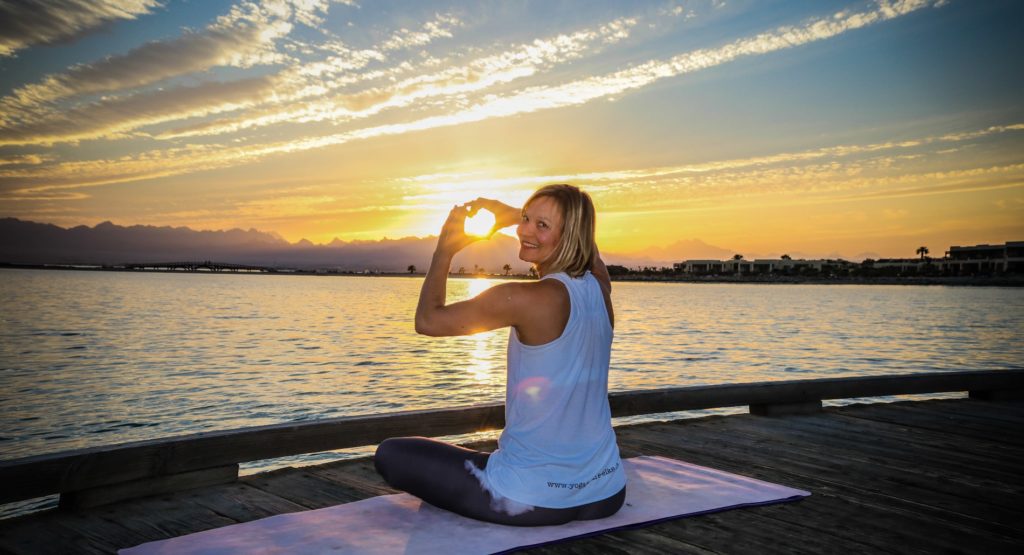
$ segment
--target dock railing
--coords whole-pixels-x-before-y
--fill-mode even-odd
[[[504,404],[498,403],[443,409],[420,410],[317,420],[193,434],[0,461],[0,504],[59,493],[61,508],[89,507],[131,498],[236,481],[239,463],[377,444],[388,437],[417,435],[438,437],[501,429],[504,424]],[[753,415],[774,416],[819,411],[824,400],[967,391],[972,399],[995,400],[1024,398],[1024,369],[986,371],[940,372],[901,375],[814,379],[700,386],[609,393],[612,416],[618,417],[747,405]]]

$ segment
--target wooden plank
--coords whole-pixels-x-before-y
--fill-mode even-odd
[[[280,498],[290,501],[307,509],[316,509],[355,501],[365,498],[365,494],[349,487],[320,476],[305,468],[288,468],[240,478],[241,482]]]
[[[241,484],[209,488],[205,494],[189,492],[164,500],[155,506],[152,500],[126,507],[104,507],[102,512],[83,513],[53,510],[48,516],[32,515],[24,524],[14,523],[0,528],[0,548],[16,553],[112,553],[118,549],[210,528],[305,509]],[[169,514],[171,522],[156,522]]]
[[[903,422],[898,413],[885,408],[898,408],[905,403],[891,403],[893,404],[851,405],[833,409],[833,413],[845,420],[851,420],[856,423],[851,425],[861,427],[870,434],[873,430],[898,430],[911,438],[921,437],[936,444],[949,445],[954,452],[965,452],[988,457],[996,461],[1020,458],[1024,458],[1024,448],[1002,442],[997,438],[988,438],[980,437],[976,434],[966,436],[969,441],[964,441],[965,436],[955,428],[932,426],[923,428]],[[886,417],[879,416],[884,409]]]
[[[303,511],[307,508],[254,487],[248,484],[235,482],[237,483],[229,484],[189,492],[188,497],[197,505],[239,522],[246,522],[280,514]]]
[[[826,421],[811,419],[790,419],[785,422],[786,429],[829,434],[833,440],[841,441],[867,455],[877,455],[918,464],[941,465],[943,469],[953,469],[959,473],[998,480],[1004,483],[1024,485],[1024,466],[1024,449],[1019,450],[1019,456],[1008,456],[1004,453],[985,450],[988,442],[963,441],[961,436],[933,433],[928,436],[922,435],[918,429],[884,424],[837,414]],[[864,437],[871,437],[873,441],[865,442]]]
[[[1020,545],[1020,533],[1010,526],[993,526],[972,516],[951,513],[946,507],[930,505],[912,496],[908,499],[892,497],[893,488],[876,491],[860,489],[865,486],[855,479],[843,481],[841,475],[831,474],[815,477],[816,468],[801,461],[800,455],[786,460],[747,448],[724,447],[719,435],[703,439],[699,431],[687,430],[687,442],[646,443],[642,448],[650,454],[658,453],[775,482],[810,489],[814,495],[795,504],[801,510],[792,514],[782,511],[783,505],[762,508],[766,514],[797,526],[808,526],[808,533],[826,533],[854,542],[867,542],[879,551],[896,546],[915,545],[924,550],[941,551],[960,544],[966,538],[979,548],[991,548],[993,552],[1005,552],[1008,546]],[[1014,525],[1019,521],[1009,519]],[[1006,531],[1017,535],[1008,536]]]
[[[239,465],[233,464],[220,467],[126,482],[100,487],[61,493],[59,505],[63,509],[81,509],[98,506],[128,499],[174,492],[232,482],[237,480]]]
[[[746,553],[752,555],[767,553],[786,555],[794,553],[820,553],[869,554],[878,553],[878,547],[860,541],[856,538],[839,536],[811,526],[807,522],[770,518],[771,513],[764,508],[751,508],[689,518],[656,526],[664,533],[673,537],[693,538],[702,545],[711,547],[724,553]],[[718,534],[713,534],[706,523],[714,523]],[[804,506],[793,510],[805,511]]]
[[[926,403],[917,404],[909,403],[904,408],[908,411],[918,412],[931,417],[937,422],[941,422],[945,425],[954,425],[959,429],[972,432],[977,431],[995,432],[1002,437],[1001,442],[1005,443],[1009,442],[1018,445],[1024,445],[1024,427],[1018,423],[965,412],[958,412],[948,411],[944,407]]]
[[[128,530],[92,515],[88,516],[61,514],[52,512],[45,517],[36,516],[30,519],[16,519],[12,522],[4,521],[0,524],[0,552],[21,555],[32,555],[101,554],[113,553],[122,546],[141,543],[144,539]]]
[[[873,478],[880,483],[893,487],[911,488],[919,495],[927,495],[942,503],[960,507],[971,507],[985,504],[984,510],[1003,519],[1016,515],[1024,519],[1020,504],[1014,504],[1016,490],[1012,486],[963,474],[919,456],[902,456],[896,459],[878,453],[867,455],[862,448],[863,438],[851,441],[837,441],[826,431],[808,433],[787,428],[787,423],[781,423],[772,430],[757,419],[749,419],[743,422],[736,422],[729,430],[730,438],[718,438],[718,441],[734,441],[738,438],[747,441],[770,444],[770,452],[781,459],[797,459],[802,462],[813,462],[824,468],[830,467],[858,480]],[[766,455],[766,449],[762,447],[758,450],[762,456]],[[873,437],[872,444],[878,444],[879,440]],[[983,510],[981,505],[974,510]]]
[[[377,473],[370,459],[358,461],[346,461],[339,463],[320,465],[313,467],[308,467],[308,471],[317,476],[345,486],[368,497],[398,493],[400,492],[392,488]]]
[[[902,401],[893,403],[855,404],[830,409],[831,413],[836,415],[843,419],[851,419],[855,421],[854,425],[868,430],[881,429],[898,430],[910,437],[919,436],[933,438],[942,438],[941,440],[960,443],[964,434],[953,432],[954,428],[928,429],[908,425],[889,419],[870,419],[865,416],[885,407],[898,408],[907,403],[916,401]],[[1022,452],[1021,447],[1008,444],[997,439],[989,439],[972,434],[971,439],[971,445],[979,447],[981,455],[990,455],[994,453],[1004,453],[1009,456],[1013,456]]]
[[[1001,402],[979,401],[968,399],[958,399],[938,402],[928,402],[927,405],[941,406],[944,411],[951,414],[968,414],[978,417],[989,418],[1017,424],[1024,424],[1024,402]]]
[[[993,430],[983,425],[977,426],[970,425],[965,422],[957,422],[946,419],[936,419],[933,414],[912,410],[905,410],[901,407],[890,407],[877,405],[868,410],[849,413],[849,416],[882,422],[887,422],[934,431],[952,434],[967,438],[980,438],[993,442],[1005,444],[1018,448],[1024,445],[1024,441],[1016,434],[1006,434],[1001,431]]]
[[[864,459],[882,459],[914,464],[923,468],[936,468],[942,471],[975,476],[993,475],[1005,481],[1016,482],[1023,468],[1020,460],[992,454],[978,454],[978,450],[951,450],[969,446],[972,442],[957,436],[934,434],[934,443],[928,443],[921,437],[911,440],[901,435],[849,424],[859,420],[843,418],[793,418],[777,423],[763,423],[752,421],[742,423],[743,429],[755,430],[767,435],[810,445],[844,450]],[[868,434],[873,439],[869,442],[863,441]]]
[[[937,491],[959,497],[952,501],[952,506],[968,506],[972,503],[979,502],[1008,508],[1018,512],[1022,509],[1018,500],[1017,489],[1002,482],[987,480],[982,476],[953,471],[940,460],[932,460],[918,453],[893,457],[898,451],[890,450],[883,456],[862,454],[867,448],[862,439],[851,438],[834,446],[828,445],[812,436],[805,438],[793,438],[795,434],[782,430],[761,437],[797,455],[812,460],[817,456],[827,459],[833,458],[842,461],[847,473],[851,474],[860,466],[868,466],[868,474],[873,473],[877,481],[890,482],[893,488],[915,488],[930,495]],[[870,448],[881,443],[873,438]],[[826,431],[822,431],[828,437],[832,436]],[[977,469],[984,470],[984,465]]]
[[[73,451],[0,462],[0,482],[9,486],[0,491],[0,502],[15,501],[60,492],[86,489],[123,482],[249,461],[374,444],[388,437],[408,435],[441,436],[467,433],[503,427],[504,409],[501,403],[440,410],[408,411],[390,414],[350,417],[203,433],[185,436]],[[622,416],[718,407],[781,403],[803,403],[825,399],[949,391],[1014,389],[1024,387],[1024,370],[935,373],[732,384],[611,393],[608,397],[613,416]]]
[[[747,405],[778,403],[799,403],[820,400],[963,391],[971,389],[1013,389],[1024,387],[1024,369],[975,372],[941,372],[888,376],[874,376],[783,381],[689,387],[613,393],[608,396],[613,416],[620,416]]]
[[[569,554],[592,555],[616,554],[627,555],[641,554],[662,555],[667,553],[705,555],[712,555],[718,553],[680,540],[653,533],[648,528],[638,530],[628,530],[564,542],[548,546],[538,547],[521,551],[535,555],[544,554]]]
[[[774,476],[770,481],[804,489],[809,482],[850,493],[862,491],[871,493],[875,503],[882,505],[891,501],[892,492],[899,492],[918,504],[925,504],[939,509],[932,517],[944,516],[951,520],[962,520],[956,514],[967,515],[970,522],[985,519],[998,524],[1004,532],[1018,524],[1017,516],[1011,511],[936,490],[933,484],[927,482],[924,487],[914,483],[913,476],[901,473],[894,477],[894,470],[883,465],[867,464],[851,464],[830,454],[798,446],[770,437],[751,436],[731,426],[724,433],[718,430],[702,430],[698,427],[688,427],[684,435],[661,431],[653,427],[644,429],[641,448],[649,453],[656,452],[686,454],[679,457],[686,461],[697,450],[701,455],[700,460],[708,460],[705,453],[710,452],[726,461],[731,461],[732,469],[742,474],[751,475],[745,468],[756,469]],[[620,436],[620,441],[626,441],[626,437]],[[713,467],[722,467],[715,464],[708,464]]]
[[[117,550],[151,541],[178,536],[237,523],[236,521],[193,502],[190,494],[177,493],[168,495],[128,501],[94,508],[86,512],[64,511],[53,511],[48,517],[54,518],[62,525],[73,529],[84,538],[95,537],[108,539]],[[109,553],[113,551],[105,549],[99,552]]]

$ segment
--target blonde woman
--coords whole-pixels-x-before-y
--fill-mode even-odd
[[[378,471],[389,484],[417,496],[431,504],[474,519],[519,526],[549,525],[610,516],[619,510],[625,498],[625,480],[607,401],[607,384],[613,321],[610,278],[594,241],[595,210],[588,194],[571,185],[548,185],[536,191],[521,210],[484,197],[453,208],[443,228],[420,294],[415,320],[417,332],[431,336],[456,336],[509,327],[506,424],[494,453],[479,452],[425,438],[389,438],[378,447],[374,460]],[[463,233],[464,220],[482,208],[496,214],[494,231],[518,223],[519,258],[534,265],[540,279],[532,282],[512,282],[496,285],[470,300],[446,305],[446,283],[453,256],[477,239]]]

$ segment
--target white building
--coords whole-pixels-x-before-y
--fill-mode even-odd
[[[945,257],[941,262],[944,270],[951,273],[962,274],[1015,272],[1024,272],[1024,241],[1014,241],[999,245],[951,246]]]
[[[672,265],[677,272],[692,274],[755,274],[778,273],[797,273],[806,269],[812,269],[819,272],[834,267],[852,266],[854,264],[840,260],[830,260],[824,259],[808,260],[802,259],[796,260],[784,258],[782,259],[757,259],[753,261],[732,259],[723,261],[715,260],[689,260]]]

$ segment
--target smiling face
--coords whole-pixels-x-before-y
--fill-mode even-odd
[[[545,275],[546,264],[553,259],[562,235],[563,217],[561,208],[554,198],[547,196],[542,196],[535,199],[524,208],[522,218],[517,228],[517,235],[520,241],[519,259],[535,264],[540,274]]]

